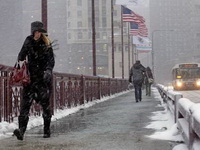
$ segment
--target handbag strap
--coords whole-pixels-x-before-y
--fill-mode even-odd
[[[14,68],[15,68],[19,69],[20,67],[19,61],[16,61],[15,66],[14,64]]]

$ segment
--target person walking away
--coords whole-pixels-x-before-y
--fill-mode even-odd
[[[134,86],[135,90],[135,98],[136,102],[138,102],[142,100],[142,85],[144,81],[144,79],[145,67],[141,64],[139,60],[137,60],[135,64],[131,67],[129,77],[129,82],[132,82]]]
[[[23,87],[22,100],[20,110],[20,114],[18,117],[19,128],[14,130],[14,134],[17,138],[19,140],[23,140],[24,134],[26,130],[29,118],[29,111],[33,101],[34,100],[42,106],[43,111],[44,129],[44,133],[43,137],[45,138],[49,138],[50,136],[51,111],[50,108],[50,97],[52,90],[52,86],[51,82],[52,78],[52,72],[55,63],[53,51],[51,44],[51,42],[48,37],[43,33],[47,33],[46,32],[43,28],[43,23],[38,21],[36,21],[31,23],[31,35],[26,38],[21,50],[19,53],[18,57],[18,61],[22,61],[28,58],[28,68],[30,75],[31,82],[30,84]]]
[[[151,86],[153,83],[153,75],[151,70],[149,66],[148,68],[147,66],[145,74],[146,75],[145,80],[146,90],[146,94],[147,96],[151,96]]]

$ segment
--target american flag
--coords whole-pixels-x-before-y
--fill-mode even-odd
[[[131,22],[130,23],[130,33],[129,31],[130,35],[135,36],[137,36],[139,32],[138,33],[139,29],[138,31],[139,27],[138,29],[138,24]]]
[[[145,37],[149,36],[148,35],[148,30],[145,24],[144,23],[140,23],[138,24],[139,28],[139,32],[138,35]]]
[[[139,24],[132,22],[130,22],[130,33],[129,31],[130,35],[135,36],[139,35],[143,37],[147,37],[148,35],[148,30],[145,24],[143,23],[137,23]]]
[[[148,35],[148,31],[147,28],[145,24],[145,19],[141,16],[137,14],[131,10],[123,6],[122,5],[123,12],[122,16],[123,20],[123,22],[129,22],[134,23],[138,25],[138,35],[145,37],[149,36]]]
[[[122,14],[123,20],[123,22],[133,22],[138,23],[143,22],[144,24],[145,20],[142,16],[141,16],[137,14],[131,10],[123,6],[122,5],[123,12],[123,16]]]

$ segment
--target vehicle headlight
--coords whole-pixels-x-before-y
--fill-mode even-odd
[[[180,87],[183,85],[182,81],[177,81],[176,84],[179,88]]]
[[[196,83],[197,86],[200,86],[200,80],[197,80]]]

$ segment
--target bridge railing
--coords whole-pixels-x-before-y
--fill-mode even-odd
[[[185,142],[188,146],[189,150],[196,150],[195,146],[196,147],[197,145],[197,149],[199,149],[200,137],[200,116],[199,118],[200,110],[200,104],[197,104],[192,102],[188,99],[184,98],[180,98],[183,96],[180,93],[169,91],[161,85],[159,85],[157,86],[162,98],[168,99],[165,102],[167,103],[168,107],[171,107],[175,109],[177,111],[173,111],[174,117],[180,131],[183,137]],[[171,100],[176,101],[173,103],[174,104],[170,106],[168,101],[172,101]]]
[[[177,107],[177,103],[179,99],[183,97],[181,93],[175,92],[170,90],[164,86],[159,84],[158,83],[157,88],[160,94],[163,99],[164,102],[167,103],[167,106],[169,110],[170,110],[174,117],[174,121],[177,122],[177,114],[178,116]]]
[[[54,72],[53,74],[53,78],[51,102],[52,114],[54,114],[55,110],[60,109],[75,107],[78,105],[81,105],[97,99],[100,99],[105,96],[109,96],[123,91],[128,90],[128,86],[129,82],[125,79],[117,79],[97,77],[71,74]],[[5,121],[12,122],[14,118],[19,115],[20,106],[22,98],[22,94],[23,88],[21,87],[11,87],[9,83],[10,72],[12,71],[12,67],[3,65],[0,65],[0,122]],[[32,106],[30,111],[30,115],[41,115],[41,110],[40,105],[34,102]]]

